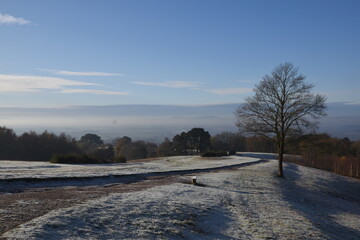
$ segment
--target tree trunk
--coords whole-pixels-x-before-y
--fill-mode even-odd
[[[284,149],[284,145],[285,144],[281,143],[278,149],[278,176],[280,177],[284,177],[283,172],[283,159]]]

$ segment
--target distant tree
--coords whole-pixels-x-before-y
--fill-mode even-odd
[[[167,138],[165,138],[163,142],[158,146],[157,152],[158,156],[171,156],[175,155],[174,146],[173,147],[173,142],[171,141]]]
[[[145,142],[143,141],[134,141],[136,142],[132,142],[126,145],[122,148],[120,153],[119,156],[120,157],[122,156],[126,158],[126,160],[142,159],[147,158],[148,154]]]
[[[94,151],[90,155],[97,159],[98,159],[102,162],[111,162],[113,161],[115,157],[115,153],[113,145],[109,144],[105,144],[107,145],[101,145],[103,146],[99,147]]]
[[[19,145],[17,140],[17,136],[13,130],[5,127],[0,127],[0,159],[11,160],[18,158],[19,150]]]
[[[352,154],[352,150],[351,146],[352,144],[349,138],[346,137],[342,139],[339,142],[338,148],[339,148],[337,155],[342,156],[347,156],[351,154]]]
[[[114,143],[115,147],[115,156],[116,158],[123,157],[122,149],[127,145],[131,144],[132,143],[132,139],[130,137],[126,136],[123,136],[125,137],[115,139]]]
[[[353,142],[351,146],[352,152],[354,156],[360,159],[360,141],[356,141],[354,142]]]
[[[193,153],[198,154],[206,151],[210,149],[211,147],[210,137],[211,137],[209,133],[202,128],[194,128],[187,132],[182,132],[182,133],[175,136],[174,135],[173,142],[174,152],[178,155],[186,155],[190,153]]]
[[[93,134],[89,133],[83,136],[82,136],[78,142],[78,145],[81,150],[87,153],[90,153],[94,151],[100,146],[104,143],[100,136]]]
[[[65,134],[61,134],[58,136],[52,133],[45,131],[39,135],[32,131],[24,133],[18,137],[19,151],[17,155],[17,159],[22,160],[30,160],[45,161],[49,161],[54,154],[61,154],[78,153],[79,149],[77,148],[75,140]]]
[[[44,131],[42,134],[38,135],[38,142],[39,146],[36,148],[40,149],[39,157],[42,156],[41,159],[44,160],[48,161],[54,153],[55,154],[59,154],[78,153],[79,151],[76,145],[75,139],[74,139],[69,136],[67,136],[63,133],[58,136],[57,135],[53,133],[49,133],[48,131]]]
[[[66,133],[60,133],[57,140],[58,149],[58,153],[61,154],[80,153],[80,150],[77,145],[76,142],[75,138],[74,138],[69,135],[64,134]]]
[[[147,158],[153,158],[157,157],[157,148],[158,148],[157,144],[149,142],[146,142],[145,146],[146,145],[147,154]]]
[[[81,137],[80,141],[83,142],[93,143],[99,146],[103,144],[103,141],[100,136],[99,136],[95,134],[93,134],[89,133]]]
[[[188,153],[187,149],[188,151],[187,134],[184,132],[180,133],[182,134],[177,134],[177,135],[173,137],[173,146],[174,154],[177,155],[187,155]]]
[[[295,148],[296,150],[295,154],[300,154],[304,156],[309,155],[315,156],[316,155],[330,155],[335,154],[336,151],[337,153],[335,139],[331,138],[328,134],[307,134],[298,138],[295,144],[296,144]]]
[[[269,153],[274,152],[274,142],[271,140],[267,138],[260,136],[250,136],[245,139],[245,148],[247,152],[264,152]]]
[[[245,137],[243,136],[239,133],[226,132],[222,132],[222,133],[216,135],[212,137],[211,138],[211,145],[214,150],[221,151],[235,152],[238,151],[245,151]]]
[[[317,120],[321,117],[325,115],[325,96],[317,94],[312,94],[313,85],[304,82],[305,76],[298,73],[298,69],[294,67],[291,63],[285,63],[276,67],[273,71],[271,75],[265,75],[260,83],[254,88],[255,96],[246,98],[245,103],[236,110],[235,115],[237,119],[237,125],[241,132],[263,136],[273,140],[277,147],[278,153],[278,175],[283,178],[283,166],[282,166],[284,150],[289,136],[300,133],[304,130],[315,129],[318,123]]]
[[[324,134],[310,134],[304,135],[298,138],[294,143],[294,145],[290,151],[295,154],[299,154],[305,156],[314,156],[311,158],[316,159],[316,155],[324,155],[341,157],[346,156],[351,156],[356,157],[356,151],[354,151],[355,142],[351,142],[349,138],[345,138],[341,139],[332,137],[327,134],[323,133]]]
[[[114,140],[115,144],[125,145],[132,142],[132,139],[131,138],[127,136],[123,136],[122,138],[118,138]]]
[[[150,157],[155,157],[156,155],[156,151],[157,147],[156,144],[150,143],[146,143],[143,141],[132,141],[131,137],[124,136],[124,137],[116,139],[115,148],[115,157],[118,158],[122,158],[128,160],[140,159]]]
[[[186,134],[188,146],[189,149],[197,151],[196,152],[196,154],[202,153],[210,149],[211,147],[210,136],[209,132],[206,131],[202,128],[193,128]]]

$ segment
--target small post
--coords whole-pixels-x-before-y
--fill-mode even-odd
[[[192,178],[192,184],[194,184],[195,186],[196,182],[197,178],[198,177],[194,176]]]

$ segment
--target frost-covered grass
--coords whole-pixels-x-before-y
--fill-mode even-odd
[[[72,165],[64,164],[55,164],[44,162],[12,161],[0,161],[0,179],[30,178],[82,177],[106,176],[117,175],[124,175],[144,173],[155,172],[178,171],[183,170],[201,169],[212,168],[235,165],[237,164],[256,161],[259,160],[254,158],[233,156],[214,159],[206,159],[196,156],[180,156],[178,157],[170,157],[160,158],[154,161],[149,162],[135,163],[103,164],[93,164],[89,165],[83,164]]]
[[[285,179],[278,178],[274,172],[276,168],[276,161],[266,163],[240,168],[235,171],[226,171],[215,173],[209,173],[198,176],[198,182],[203,183],[204,187],[186,184],[177,183],[165,186],[158,186],[142,191],[127,193],[118,193],[69,208],[51,212],[22,225],[3,235],[10,239],[340,239],[360,239],[360,181],[339,176],[323,171],[285,163]]]

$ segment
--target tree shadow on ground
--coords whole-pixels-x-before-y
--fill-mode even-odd
[[[293,209],[294,209],[307,219],[329,239],[360,239],[360,231],[351,227],[349,220],[348,226],[340,224],[336,217],[355,215],[360,216],[360,181],[347,178],[319,170],[309,169],[311,171],[302,172],[298,166],[294,164],[285,164],[284,168],[285,178],[278,178],[276,182],[282,194],[283,200],[289,203]]]
[[[218,239],[235,240],[239,238],[237,238],[223,233],[235,220],[228,216],[232,215],[230,214],[226,208],[221,207],[214,209],[207,209],[206,214],[202,213],[202,216],[198,216],[194,225],[189,225],[182,231],[183,237],[182,239]]]

